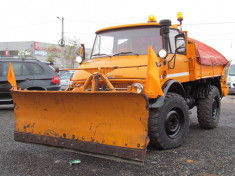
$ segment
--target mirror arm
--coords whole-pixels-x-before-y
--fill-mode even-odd
[[[178,49],[183,48],[181,45],[180,47],[176,48],[175,52],[173,56],[168,62],[168,68],[170,69],[174,69],[175,68],[176,56]],[[171,63],[174,58],[174,63],[172,68],[170,65],[170,61]]]
[[[175,68],[176,54],[177,48],[173,56],[168,62],[168,68],[170,69],[174,69]],[[174,58],[174,62],[173,67],[170,66],[170,62],[171,63]]]

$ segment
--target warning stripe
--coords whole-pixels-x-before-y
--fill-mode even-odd
[[[189,75],[189,72],[182,72],[182,73],[168,74],[167,77],[168,78],[176,77],[187,76]]]

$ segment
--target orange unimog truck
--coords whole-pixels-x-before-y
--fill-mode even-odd
[[[105,28],[97,31],[95,40],[90,59],[85,62],[84,45],[78,50],[78,59],[81,64],[72,79],[72,85],[64,91],[41,91],[13,90],[12,95],[15,106],[15,127],[14,136],[16,141],[28,142],[62,147],[104,155],[109,155],[127,159],[143,161],[145,157],[149,142],[158,149],[172,149],[182,145],[189,129],[189,110],[197,105],[197,115],[200,126],[207,129],[215,128],[218,124],[221,110],[221,98],[228,94],[224,70],[227,61],[221,54],[210,47],[198,41],[189,38],[187,32],[181,30],[182,13],[178,13],[179,24],[173,25],[170,20],[162,20],[158,23],[154,16],[150,16],[148,23],[125,25]]]

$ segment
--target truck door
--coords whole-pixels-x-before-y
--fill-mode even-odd
[[[179,81],[180,82],[184,82],[189,81],[189,61],[187,57],[186,56],[186,52],[188,51],[180,53],[176,51],[176,45],[175,36],[180,33],[176,30],[172,29],[170,29],[169,37],[170,45],[169,52],[171,53],[173,53],[168,55],[167,60],[168,69],[167,76],[168,79],[174,79]],[[183,43],[181,44],[186,44],[185,40],[181,42]]]

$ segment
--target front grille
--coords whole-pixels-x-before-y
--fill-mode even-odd
[[[115,89],[115,90],[122,91],[126,91],[128,87],[129,84],[127,83],[112,83]]]

